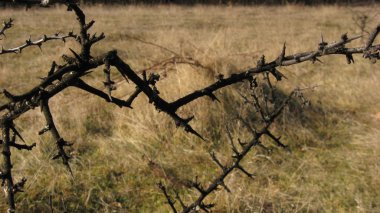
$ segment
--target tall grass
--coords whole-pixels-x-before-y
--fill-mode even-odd
[[[185,188],[182,181],[197,176],[205,183],[218,173],[218,169],[208,157],[207,151],[215,150],[223,161],[229,161],[231,153],[226,139],[225,126],[230,125],[235,138],[248,136],[231,117],[245,108],[236,90],[244,89],[244,85],[238,85],[216,93],[222,103],[212,102],[207,98],[194,102],[180,111],[182,115],[195,115],[196,119],[192,123],[209,141],[204,142],[176,128],[173,122],[163,113],[158,113],[142,94],[133,105],[134,109],[120,109],[75,89],[70,89],[52,99],[52,111],[58,127],[64,138],[75,143],[72,149],[74,179],[70,176],[61,163],[51,160],[56,152],[52,138],[47,135],[38,136],[37,132],[45,125],[38,109],[18,118],[17,123],[28,142],[37,142],[37,147],[31,152],[19,152],[13,155],[15,180],[25,176],[28,180],[25,192],[17,195],[18,208],[23,212],[49,212],[52,205],[55,212],[168,212],[168,207],[155,184],[162,180],[171,188],[176,188],[188,203],[196,196],[196,192]],[[276,84],[285,93],[296,87],[318,87],[305,93],[313,105],[303,110],[295,104],[285,112],[275,130],[292,149],[291,154],[267,144],[274,150],[270,153],[257,149],[243,164],[257,175],[251,181],[238,172],[234,173],[225,182],[232,189],[232,193],[220,191],[210,197],[208,201],[217,203],[215,212],[379,212],[380,167],[379,120],[374,117],[379,110],[379,66],[356,56],[356,64],[347,65],[344,57],[333,56],[324,59],[322,64],[306,63],[281,69],[289,79]],[[190,56],[212,68],[215,72],[178,64],[161,72],[163,78],[157,85],[163,97],[172,100],[213,82],[218,74],[228,75],[254,65],[262,53],[269,59],[276,58],[286,40],[288,53],[316,49],[322,32],[326,41],[338,40],[342,33],[354,34],[359,31],[352,22],[353,10],[374,12],[377,8],[313,7],[288,6],[280,7],[185,7],[169,6],[147,7],[107,7],[97,6],[84,8],[88,18],[96,20],[94,32],[105,32],[107,38],[93,49],[93,56],[114,48],[136,71],[172,55],[159,48],[131,40],[127,35],[137,37],[159,44],[186,56]],[[68,54],[73,42],[62,43],[52,42],[43,46],[42,52],[37,48],[26,49],[21,55],[6,55],[0,57],[0,86],[18,94],[34,86],[48,71],[51,61],[56,60],[63,54]],[[35,39],[43,33],[49,34],[77,29],[73,14],[66,12],[63,7],[45,9],[19,10],[13,9],[1,10],[0,19],[15,18],[15,26],[0,43],[6,47],[13,46],[27,39],[29,34]],[[85,81],[102,88],[102,70],[97,70]],[[120,97],[130,94],[134,86],[122,82],[115,94]],[[380,17],[375,17],[369,25],[373,27],[380,22]],[[1,198],[1,206],[5,205]],[[358,42],[352,45],[362,45]]]

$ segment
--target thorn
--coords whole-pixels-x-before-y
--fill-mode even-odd
[[[265,57],[263,54],[257,62],[257,67],[260,68],[264,66],[265,64]]]
[[[323,51],[325,47],[328,43],[325,42],[323,38],[323,36],[321,33],[321,42],[319,44],[318,50],[322,51],[322,49]]]
[[[84,62],[80,56],[73,50],[70,48],[69,49],[73,54],[78,61],[79,63],[83,63]]]
[[[287,79],[287,77],[281,73],[281,72],[274,68],[270,70],[270,73],[275,77],[277,81],[281,81],[283,77],[284,78]]]
[[[55,160],[61,157],[61,156],[62,155],[59,154],[55,155],[53,158],[52,156],[52,160]]]
[[[189,118],[184,119],[184,122],[187,124],[192,120],[194,119],[194,116],[190,116]]]
[[[212,101],[216,101],[220,103],[220,100],[211,92],[206,95],[210,97]]]
[[[41,52],[42,52],[42,43],[38,43],[37,45]]]
[[[224,182],[225,181],[222,181],[218,184],[220,185],[229,193],[231,193],[231,191]]]
[[[41,135],[45,133],[51,129],[50,125],[46,125],[43,129],[38,132],[38,135]]]
[[[210,155],[212,159],[223,171],[224,172],[225,172],[227,168],[223,165],[222,164],[218,159],[216,156],[215,152],[209,152]]]
[[[319,58],[315,56],[315,57],[312,58],[312,62],[313,64],[317,61],[321,63],[323,63]]]
[[[352,54],[346,54],[346,59],[348,64],[354,63],[354,59]]]
[[[277,146],[279,146],[285,149],[289,148],[287,147],[289,146],[287,146],[280,141],[281,137],[278,137],[278,138],[273,135],[268,129],[265,133],[267,135],[275,142]]]
[[[254,176],[254,175],[248,172],[242,167],[240,165],[236,165],[238,166],[235,168],[237,168],[245,174],[250,178],[253,178]]]
[[[195,135],[204,141],[206,141],[200,134],[193,129],[190,125],[186,124],[185,129],[186,132],[189,132]]]
[[[216,78],[218,81],[222,81],[224,79],[224,75],[222,74],[218,74],[216,77]]]
[[[185,131],[195,135],[204,141],[207,141],[197,132],[188,124],[194,117],[195,116],[188,117],[190,118],[184,119],[180,118],[178,115],[174,114],[172,117],[174,118],[177,127],[181,126],[184,127]]]
[[[345,33],[341,35],[341,38],[344,42],[348,40],[348,38],[347,33]]]
[[[3,93],[5,97],[9,99],[9,100],[13,102],[13,101],[17,101],[15,100],[15,96],[13,95],[5,89],[3,89],[2,93]]]
[[[25,141],[21,135],[17,130],[14,125],[15,124],[11,124],[10,126],[10,130],[11,128],[13,132],[25,143]]]
[[[55,61],[53,61],[51,67],[50,71],[48,72],[48,76],[51,76],[55,71],[55,69],[57,65]]]

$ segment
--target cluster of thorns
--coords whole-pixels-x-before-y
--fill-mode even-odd
[[[68,10],[74,12],[80,27],[79,33],[70,32],[64,35],[58,33],[51,36],[44,35],[41,39],[33,41],[30,37],[23,45],[8,49],[1,47],[0,54],[21,53],[23,49],[33,46],[41,47],[43,43],[53,40],[62,40],[73,39],[81,46],[79,51],[71,50],[72,56],[63,55],[64,64],[60,65],[53,61],[49,71],[39,84],[24,94],[16,95],[4,89],[2,93],[8,100],[7,104],[0,105],[0,126],[2,133],[0,141],[2,148],[2,163],[0,171],[0,176],[8,205],[8,212],[16,212],[15,194],[21,191],[26,182],[26,177],[15,183],[12,176],[11,148],[22,150],[32,150],[37,144],[27,145],[14,124],[14,120],[31,109],[39,107],[46,121],[46,125],[39,132],[40,136],[49,131],[55,140],[57,155],[52,159],[60,159],[72,175],[72,171],[69,164],[70,156],[65,152],[65,147],[73,145],[62,138],[56,127],[49,105],[49,100],[57,94],[69,87],[75,87],[101,98],[120,107],[132,108],[132,103],[140,94],[144,94],[159,112],[163,112],[170,116],[177,126],[182,128],[187,132],[205,140],[189,123],[195,117],[184,118],[177,114],[178,109],[202,97],[208,96],[213,101],[219,101],[214,92],[230,85],[247,82],[250,86],[249,94],[241,94],[243,100],[255,110],[260,120],[257,124],[253,125],[241,118],[239,119],[251,133],[251,139],[247,141],[234,140],[229,131],[227,131],[230,144],[233,152],[233,162],[226,165],[218,159],[215,153],[210,153],[211,158],[221,170],[219,175],[206,186],[202,185],[196,177],[194,181],[189,181],[187,185],[197,190],[200,194],[193,202],[186,204],[176,192],[175,197],[179,204],[173,199],[169,190],[160,181],[158,185],[173,212],[192,212],[200,210],[208,211],[216,204],[208,204],[204,202],[208,195],[220,188],[232,192],[225,183],[225,178],[237,169],[252,179],[253,175],[240,163],[255,146],[264,146],[261,142],[263,137],[267,137],[280,147],[287,148],[271,131],[270,127],[295,95],[305,101],[300,89],[295,89],[285,99],[277,100],[274,94],[275,89],[270,79],[281,81],[285,76],[277,69],[282,66],[287,66],[307,61],[316,62],[320,57],[330,55],[344,55],[349,64],[354,62],[353,55],[360,54],[374,62],[379,58],[380,45],[372,45],[380,29],[380,25],[373,30],[364,46],[355,48],[349,48],[345,45],[361,36],[350,38],[344,33],[338,42],[327,43],[322,39],[315,51],[304,52],[286,56],[286,46],[285,43],[279,55],[275,60],[267,62],[263,55],[259,60],[256,66],[228,76],[219,75],[215,82],[206,87],[188,94],[172,102],[168,102],[162,98],[156,84],[160,79],[160,75],[152,71],[148,76],[146,72],[173,63],[185,63],[204,69],[209,69],[198,61],[173,52],[174,56],[140,72],[136,72],[119,57],[116,50],[109,51],[99,56],[91,56],[91,49],[93,45],[105,38],[104,32],[99,35],[88,33],[95,21],[87,22],[85,15],[76,2],[72,0],[61,1],[67,6]],[[112,96],[112,91],[116,89],[115,83],[111,77],[111,70],[113,66],[127,82],[132,82],[136,87],[134,92],[125,100]],[[105,75],[104,89],[98,89],[88,84],[81,78],[100,66],[104,66],[103,71]],[[6,33],[13,25],[14,19],[8,19],[0,29],[0,39],[6,38]],[[270,89],[269,94],[263,92],[263,85]],[[18,138],[24,143],[16,143]],[[264,79],[263,83],[257,81]],[[264,78],[259,78],[262,74]]]

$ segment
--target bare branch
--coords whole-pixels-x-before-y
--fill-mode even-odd
[[[26,47],[36,46],[40,48],[41,49],[42,48],[42,44],[52,40],[61,40],[66,43],[66,39],[71,38],[77,39],[76,38],[78,37],[72,32],[71,32],[66,35],[61,35],[58,33],[54,34],[56,35],[50,36],[44,35],[41,39],[33,41],[31,38],[27,39],[24,44],[18,46],[13,48],[5,49],[2,47],[0,50],[0,55],[12,53],[21,53],[23,49],[28,48]]]
[[[213,205],[206,207],[203,203],[204,199],[210,194],[216,190],[217,190],[218,186],[222,186],[224,188],[229,192],[230,190],[224,185],[224,180],[233,170],[237,169],[241,171],[249,177],[251,178],[254,176],[248,172],[240,165],[241,161],[245,158],[252,148],[260,143],[259,141],[261,137],[265,134],[267,134],[268,130],[271,125],[283,110],[288,103],[290,99],[294,94],[293,91],[283,102],[279,107],[272,112],[268,120],[270,122],[265,125],[259,132],[254,134],[250,142],[244,146],[244,148],[240,154],[235,157],[235,161],[227,167],[223,166],[220,161],[216,159],[215,154],[211,153],[212,160],[220,167],[221,167],[223,171],[219,176],[212,180],[210,185],[206,188],[203,188],[196,178],[196,182],[191,182],[189,185],[197,189],[200,193],[199,197],[191,204],[187,208],[183,208],[182,212],[190,212],[194,211],[198,207],[208,211]]]
[[[72,86],[74,86],[90,93],[102,98],[108,102],[113,103],[119,106],[120,107],[127,107],[131,108],[131,104],[133,100],[127,101],[122,100],[114,97],[110,97],[109,94],[104,93],[104,92],[93,87],[87,84],[82,80],[81,79],[77,79],[73,84],[72,82]]]
[[[366,51],[370,49],[369,48],[373,45],[373,43],[377,36],[380,31],[380,23],[371,33],[366,43],[365,48]]]
[[[255,129],[247,125],[252,135],[250,140],[245,143],[238,140],[242,148],[237,149],[229,132],[228,132],[234,154],[232,163],[228,165],[223,165],[214,153],[210,153],[212,160],[222,169],[221,174],[211,181],[206,188],[196,178],[195,182],[190,182],[190,186],[196,188],[201,195],[190,205],[185,205],[177,195],[184,212],[188,212],[201,209],[208,212],[215,204],[205,204],[204,199],[218,188],[223,187],[227,192],[232,191],[225,185],[225,179],[234,169],[239,170],[250,177],[254,176],[242,166],[242,161],[254,146],[262,146],[260,140],[263,135],[269,136],[278,146],[286,147],[269,131],[270,127],[296,92],[292,92],[287,99],[274,110],[270,110],[269,104],[272,100],[258,91],[258,95],[255,93],[258,86],[255,76],[265,73],[270,88],[273,88],[268,75],[271,74],[279,81],[286,77],[277,69],[281,66],[287,66],[301,63],[307,61],[316,62],[318,58],[330,55],[342,55],[346,57],[348,63],[354,63],[353,54],[361,54],[375,62],[379,58],[380,45],[372,45],[380,30],[380,24],[373,32],[364,47],[347,48],[346,45],[360,36],[350,38],[345,34],[336,42],[330,44],[322,39],[314,51],[304,52],[285,56],[286,45],[284,45],[279,56],[271,62],[266,62],[265,57],[261,57],[256,66],[227,77],[220,75],[217,81],[199,90],[194,91],[172,102],[166,100],[162,98],[156,84],[160,76],[152,73],[148,78],[145,71],[141,77],[126,63],[118,55],[116,50],[110,51],[102,55],[95,57],[91,55],[91,47],[106,37],[102,32],[98,35],[89,33],[90,28],[94,25],[95,21],[86,22],[86,15],[73,0],[58,0],[58,2],[67,4],[69,10],[74,11],[80,27],[80,32],[77,37],[72,31],[66,35],[45,36],[39,40],[34,41],[30,38],[23,44],[17,47],[9,49],[1,49],[0,54],[17,53],[30,46],[40,46],[50,40],[63,40],[74,37],[81,47],[79,52],[69,49],[73,56],[62,56],[68,64],[58,65],[53,61],[47,74],[37,86],[22,94],[16,95],[4,89],[2,93],[9,101],[0,107],[0,111],[7,110],[0,116],[0,127],[2,131],[3,162],[0,177],[5,181],[3,185],[9,207],[9,212],[15,212],[14,192],[20,191],[26,180],[22,179],[20,183],[13,185],[12,174],[11,151],[10,147],[30,150],[36,145],[15,144],[16,136],[23,140],[20,134],[14,126],[13,121],[31,109],[40,107],[45,118],[47,124],[38,134],[50,131],[55,141],[58,152],[54,159],[61,158],[64,164],[72,174],[69,164],[69,157],[64,148],[71,145],[61,137],[56,127],[48,104],[48,100],[72,85],[120,107],[129,107],[138,95],[144,94],[150,103],[155,106],[158,111],[162,111],[171,117],[177,126],[194,135],[204,140],[202,136],[189,125],[190,121],[195,117],[184,118],[177,113],[180,108],[202,97],[206,96],[216,101],[215,92],[225,87],[246,81],[249,83],[254,92],[249,103],[254,103],[257,110],[264,122]],[[111,67],[115,67],[125,79],[129,79],[136,87],[132,95],[125,101],[111,95],[111,91],[115,89],[114,83],[111,79]],[[174,51],[153,43],[140,40],[141,42],[158,47],[175,55],[166,61],[160,62],[154,66],[166,66],[166,64],[184,63],[204,69],[211,69],[196,60],[189,57],[183,57]],[[105,84],[107,91],[102,91],[85,83],[80,77],[90,74],[91,70],[105,65],[104,73],[106,77]],[[178,212],[165,187],[160,183],[159,185],[173,211]],[[0,36],[4,36],[4,32],[12,26],[12,19],[0,29]],[[14,132],[10,139],[10,131]],[[248,99],[244,94],[243,98]],[[46,4],[54,3],[53,1]]]
[[[53,159],[61,158],[64,164],[73,176],[72,171],[69,164],[69,160],[70,158],[66,153],[64,149],[65,146],[70,146],[70,144],[65,141],[60,135],[55,125],[47,100],[41,100],[40,105],[41,109],[43,113],[48,126],[50,127],[49,131],[50,131],[53,137],[56,141],[56,145],[58,150],[58,153]]]
[[[158,185],[159,189],[163,192],[167,200],[167,202],[170,206],[174,213],[177,213],[177,211],[174,204],[175,204],[175,201],[172,201],[171,197],[168,194],[166,188],[161,181],[160,183],[159,181]]]

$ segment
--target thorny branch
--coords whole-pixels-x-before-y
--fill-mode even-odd
[[[61,33],[57,33],[51,36],[43,35],[42,38],[33,41],[30,36],[24,43],[16,47],[11,48],[7,48],[1,47],[0,51],[0,55],[12,53],[21,53],[23,49],[24,49],[31,46],[36,46],[40,48],[41,50],[43,42],[44,43],[53,40],[61,40],[65,43],[67,39],[72,38],[76,39],[79,37],[72,32],[69,32],[69,33],[65,35],[61,35]],[[4,21],[3,24],[2,28],[0,30],[0,41],[4,36],[5,38],[5,31],[11,28],[13,25],[14,20],[11,17],[8,21]]]
[[[46,121],[47,125],[46,125],[48,130],[46,131],[50,131],[53,137],[56,142],[57,149],[58,151],[57,155],[52,158],[55,159],[61,158],[63,163],[67,168],[72,175],[72,171],[70,167],[69,162],[70,156],[67,155],[64,148],[65,146],[69,146],[73,145],[69,143],[62,138],[59,133],[55,125],[48,103],[48,101],[44,99],[41,99],[40,104],[41,111],[42,111]],[[39,131],[42,132],[44,131]]]
[[[15,212],[15,204],[14,195],[25,182],[24,178],[19,184],[14,184],[12,176],[11,147],[29,150],[35,146],[16,145],[10,135],[11,130],[17,136],[21,138],[13,123],[14,120],[31,109],[40,107],[45,117],[47,124],[38,134],[51,131],[58,151],[56,158],[61,158],[65,166],[70,170],[69,157],[64,148],[70,144],[62,139],[56,128],[48,103],[52,97],[69,87],[76,87],[101,98],[120,107],[131,108],[132,101],[142,93],[148,98],[149,102],[155,106],[158,111],[162,111],[169,115],[178,127],[182,127],[185,131],[195,135],[205,140],[189,123],[195,117],[184,118],[177,114],[178,109],[202,97],[206,96],[214,100],[218,100],[214,92],[230,85],[247,81],[252,85],[256,85],[255,79],[258,74],[272,75],[277,81],[285,77],[278,69],[282,66],[287,66],[308,61],[315,62],[321,57],[331,55],[344,55],[349,63],[353,63],[353,54],[360,54],[374,62],[379,58],[380,45],[372,44],[380,31],[380,25],[374,30],[364,47],[349,48],[345,45],[359,37],[349,38],[345,33],[338,42],[328,43],[322,39],[314,51],[304,52],[286,56],[286,46],[285,43],[277,59],[267,63],[264,56],[258,61],[256,66],[227,77],[219,76],[217,81],[202,89],[193,92],[172,102],[168,102],[162,98],[156,84],[159,79],[158,75],[153,73],[148,77],[145,72],[139,74],[119,57],[116,50],[109,51],[101,56],[91,56],[91,47],[106,37],[103,33],[96,35],[89,32],[95,21],[87,22],[85,14],[74,1],[65,1],[69,11],[74,11],[81,29],[77,37],[74,33],[69,33],[68,37],[73,37],[81,45],[78,53],[70,48],[71,56],[66,55],[62,56],[66,63],[58,66],[54,61],[47,75],[37,86],[22,94],[16,95],[4,89],[3,94],[8,100],[7,104],[0,105],[0,127],[2,131],[3,163],[0,175],[4,182],[3,186],[9,206],[9,212]],[[241,151],[234,145],[234,163],[226,167],[218,160],[216,155],[212,155],[214,160],[222,168],[222,173],[212,184],[205,188],[197,181],[190,184],[200,192],[200,197],[193,203],[186,207],[180,199],[180,203],[184,210],[194,210],[197,206],[205,210],[212,208],[211,204],[207,205],[203,203],[206,196],[220,186],[229,189],[222,180],[236,168],[248,176],[252,175],[242,167],[240,162],[254,146],[260,145],[259,139],[265,135],[274,140],[276,144],[282,146],[279,139],[274,136],[269,130],[270,126],[282,110],[283,106],[271,111],[266,104],[272,98],[264,97],[265,105],[261,105],[258,109],[262,112],[262,116],[265,126],[260,131],[252,130],[253,138],[249,143],[240,143]],[[136,86],[135,92],[126,100],[119,99],[111,94],[112,90],[116,89],[111,74],[115,70],[111,69],[115,67],[121,75]],[[87,84],[81,77],[90,74],[90,70],[104,65],[106,93]],[[29,40],[17,48],[19,53],[24,48],[35,45],[39,46],[50,37],[44,36],[41,40],[33,41]],[[57,35],[49,40],[60,39],[65,39]],[[10,25],[2,28],[2,35]]]
[[[252,137],[249,141],[244,143],[239,140],[240,149],[236,146],[230,132],[227,130],[228,137],[230,141],[231,147],[233,153],[232,157],[233,161],[230,165],[226,166],[219,160],[214,152],[210,153],[211,158],[221,170],[221,174],[214,178],[206,189],[203,187],[196,177],[196,181],[189,181],[188,186],[196,189],[199,193],[199,197],[192,203],[188,205],[184,204],[178,194],[176,194],[176,199],[181,201],[182,213],[199,211],[201,209],[208,213],[215,204],[205,204],[204,201],[209,195],[221,187],[230,193],[231,191],[225,183],[225,178],[235,170],[239,170],[250,178],[254,178],[254,175],[246,170],[241,164],[242,161],[252,149],[253,147],[261,145],[261,138],[264,136],[269,136],[269,138],[276,142],[278,146],[283,148],[287,147],[278,140],[269,130],[270,127],[281,113],[291,99],[296,93],[294,90],[278,107],[267,113],[263,116],[258,112],[262,120],[265,125],[259,130],[257,130],[246,122],[243,122],[252,133]],[[161,183],[160,188],[174,212],[178,212],[166,188]],[[260,108],[259,111],[264,111],[268,104],[266,99],[260,102],[256,108]],[[256,96],[256,92],[254,90],[252,96]],[[249,102],[252,104],[255,102]],[[257,88],[252,89],[256,90]]]
[[[26,40],[24,44],[12,48],[6,49],[2,47],[1,47],[0,51],[0,55],[4,54],[13,53],[21,53],[23,49],[28,48],[26,47],[36,46],[41,49],[43,43],[53,40],[61,40],[66,43],[66,39],[71,38],[77,38],[77,36],[72,32],[70,32],[66,35],[60,35],[60,33],[57,33],[52,36],[42,35],[44,36],[40,39],[33,41],[30,36],[29,39]]]

